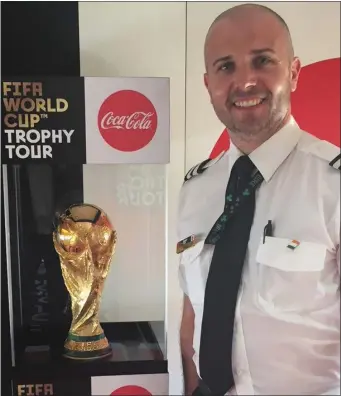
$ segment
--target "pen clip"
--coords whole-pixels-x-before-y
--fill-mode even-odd
[[[264,227],[263,234],[263,244],[265,244],[266,235],[266,231],[267,225]]]

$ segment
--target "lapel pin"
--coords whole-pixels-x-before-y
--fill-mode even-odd
[[[287,248],[292,249],[290,250],[295,250],[300,244],[300,242],[296,240],[292,240],[287,246]]]
[[[198,240],[196,236],[194,235],[192,235],[182,240],[177,243],[176,253],[178,254],[181,253],[189,248],[194,246],[197,244]]]

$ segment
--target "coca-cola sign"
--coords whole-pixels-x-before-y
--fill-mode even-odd
[[[157,128],[157,113],[151,101],[144,95],[139,92],[130,90],[121,90],[109,96],[103,103],[100,108],[98,115],[98,127],[103,138],[110,146],[120,151],[130,152],[139,150],[148,145],[153,138]]]

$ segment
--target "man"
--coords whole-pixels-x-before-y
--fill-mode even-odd
[[[178,233],[180,261],[179,276],[184,298],[180,338],[186,394],[203,395],[237,394],[242,395],[340,395],[340,171],[340,149],[327,142],[322,141],[301,130],[291,115],[290,95],[296,88],[300,71],[300,60],[295,56],[289,31],[283,19],[267,7],[245,3],[222,13],[212,24],[207,34],[204,52],[206,69],[205,82],[216,115],[229,131],[231,148],[214,160],[207,160],[193,167],[186,175],[179,199]]]

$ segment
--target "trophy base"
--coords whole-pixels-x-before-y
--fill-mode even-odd
[[[92,336],[77,336],[71,333],[69,333],[66,341],[64,345],[64,351],[63,356],[69,359],[86,361],[105,358],[112,354],[112,349],[107,339],[103,333],[98,335]]]

